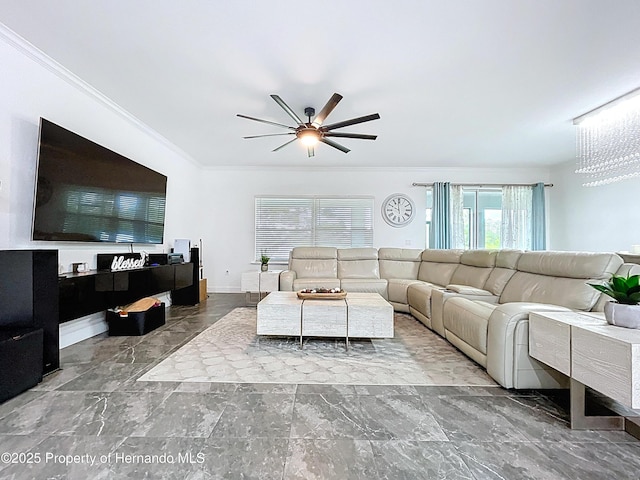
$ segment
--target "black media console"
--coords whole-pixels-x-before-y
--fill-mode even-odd
[[[94,271],[58,276],[58,250],[20,250],[0,251],[0,264],[3,268],[3,273],[0,277],[0,403],[39,383],[43,375],[59,369],[59,324],[87,315],[136,301],[144,297],[171,290],[174,304],[185,305],[198,304],[198,297],[191,294],[193,289],[197,291],[198,253],[197,248],[192,254],[193,263],[151,266],[129,271]]]
[[[152,266],[134,270],[113,272],[109,271],[92,271],[65,275],[59,279],[60,322],[66,322],[87,315],[107,310],[114,307],[131,303],[144,297],[168,291],[174,291],[192,286],[194,263]]]

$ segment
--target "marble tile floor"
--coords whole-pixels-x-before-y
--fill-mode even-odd
[[[636,479],[640,477],[640,442],[623,432],[572,431],[568,428],[565,392],[507,391],[499,387],[323,385],[287,384],[136,382],[139,376],[236,307],[245,305],[244,294],[217,294],[200,307],[171,307],[165,326],[143,337],[95,337],[62,350],[62,370],[45,378],[40,385],[0,405],[0,479],[361,479]]]

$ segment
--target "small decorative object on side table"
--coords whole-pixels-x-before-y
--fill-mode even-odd
[[[264,272],[268,271],[269,269],[268,263],[270,259],[270,257],[263,253],[261,256],[261,271]]]
[[[626,277],[618,276],[613,275],[610,280],[603,285],[599,284],[589,284],[590,286],[614,299],[615,301],[606,303],[604,308],[605,318],[609,324],[629,328],[640,329],[640,275],[630,275]]]

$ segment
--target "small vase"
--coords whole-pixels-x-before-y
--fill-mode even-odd
[[[604,307],[605,318],[609,324],[623,327],[636,329],[640,328],[640,305],[632,305],[620,304],[616,302],[607,302]]]
[[[261,264],[261,271],[264,272],[268,271],[269,267],[268,268],[268,264]]]

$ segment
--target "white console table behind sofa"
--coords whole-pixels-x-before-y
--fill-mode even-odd
[[[640,330],[628,329],[607,324],[602,314],[570,312],[531,312],[529,320],[529,352],[532,357],[571,377],[571,427],[575,429],[624,429],[636,437],[640,437],[640,427],[635,417],[609,416],[586,416],[584,411],[585,385],[631,409],[640,409]]]

